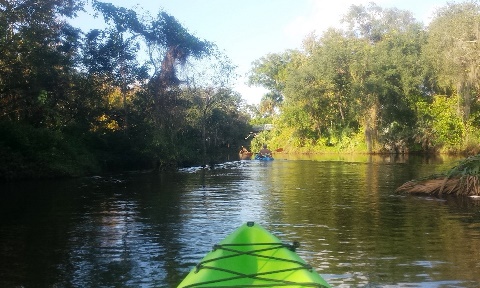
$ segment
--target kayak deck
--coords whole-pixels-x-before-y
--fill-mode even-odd
[[[294,252],[299,243],[289,244],[284,244],[276,237],[259,225],[249,222],[240,227],[218,244],[194,267],[178,287],[330,287],[328,283],[303,260]]]

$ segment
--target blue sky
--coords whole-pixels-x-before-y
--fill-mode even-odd
[[[250,70],[252,62],[270,53],[276,53],[291,49],[301,48],[302,41],[306,35],[314,31],[318,36],[327,28],[337,26],[341,18],[352,4],[367,4],[372,1],[385,8],[390,8],[394,7],[412,12],[417,19],[427,24],[434,10],[453,1],[441,0],[336,0],[332,1],[314,0],[155,0],[102,0],[121,7],[132,8],[140,12],[147,11],[153,16],[162,9],[174,17],[190,32],[200,38],[213,42],[238,66],[237,73],[241,76],[235,84],[234,89],[241,93],[244,99],[251,104],[259,103],[264,92],[260,87],[247,87],[245,74]],[[101,19],[96,20],[84,14],[71,23],[75,26],[87,30],[103,24]]]

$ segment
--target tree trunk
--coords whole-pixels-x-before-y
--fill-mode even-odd
[[[366,115],[364,119],[365,133],[365,137],[367,148],[368,153],[372,153],[373,152],[376,140],[377,130],[376,132],[377,126],[376,128],[377,114],[377,106],[375,103],[374,105],[368,109]]]
[[[205,119],[203,120],[202,129],[202,165],[204,167],[206,167],[206,161],[207,155],[206,148],[207,150],[206,143],[206,123]],[[205,118],[205,115],[204,116]]]

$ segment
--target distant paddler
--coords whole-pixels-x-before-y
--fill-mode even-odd
[[[273,160],[272,153],[272,151],[268,149],[266,144],[263,144],[262,149],[259,151],[255,157],[256,160]]]
[[[262,148],[259,152],[259,154],[263,157],[272,157],[272,151],[268,149],[266,144],[263,144]]]
[[[239,153],[240,160],[250,160],[253,154],[252,152],[248,151],[248,149],[243,146],[242,145],[240,150]]]

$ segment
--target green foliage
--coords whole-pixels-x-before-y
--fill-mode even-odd
[[[24,178],[44,178],[68,176],[77,176],[99,171],[99,167],[93,154],[87,150],[84,140],[75,136],[62,133],[43,128],[35,128],[29,125],[2,121],[0,124],[0,133],[3,137],[0,141],[0,179],[5,180],[16,180]]]
[[[0,112],[2,119],[21,120],[37,126],[49,127],[67,121],[69,115],[63,116],[63,110],[72,109],[69,102],[65,100],[69,87],[65,83],[71,82],[71,67],[76,64],[79,46],[80,31],[68,25],[63,19],[74,16],[83,6],[84,1],[44,1],[21,0],[23,1],[2,1],[0,5],[0,50],[2,54],[0,61],[0,95],[1,99]]]
[[[147,14],[140,17],[136,11],[97,1],[91,2],[96,12],[103,16],[109,27],[103,30],[94,29],[82,35],[79,29],[70,26],[63,19],[74,16],[87,1],[3,1],[0,5],[0,51],[3,55],[0,64],[0,113],[2,137],[0,143],[1,178],[5,179],[41,177],[74,176],[102,171],[171,167],[179,165],[198,164],[208,156],[214,160],[219,151],[230,153],[249,131],[249,118],[241,109],[240,96],[232,92],[230,86],[235,75],[233,65],[214,45],[193,35],[172,16],[161,10],[154,18]],[[184,79],[179,79],[178,68],[189,60],[200,61],[208,57],[209,64],[199,62],[192,64],[205,70],[195,75],[191,72],[183,73]],[[140,59],[141,54],[150,56],[148,60]]]
[[[448,177],[457,177],[476,176],[480,176],[480,155],[475,155],[467,158],[461,161],[455,166],[448,171],[447,171],[446,175],[448,175]]]
[[[444,145],[448,147],[453,147],[458,148],[462,144],[463,138],[463,125],[461,117],[458,117],[456,110],[457,100],[453,97],[448,97],[436,96],[432,104],[430,110],[432,114],[434,135],[440,145]]]
[[[477,97],[479,86],[478,59],[479,51],[477,38],[480,19],[480,10],[477,2],[467,2],[458,4],[450,4],[439,10],[427,30],[407,12],[396,9],[385,9],[373,3],[366,6],[354,4],[343,19],[347,25],[345,30],[329,29],[319,37],[311,33],[304,41],[303,51],[290,51],[286,54],[271,54],[255,62],[251,81],[273,91],[276,86],[281,88],[283,99],[279,115],[273,115],[278,137],[293,151],[357,151],[402,153],[406,151],[459,151],[463,149],[473,150],[478,133],[473,122],[478,122],[479,103]],[[269,103],[262,101],[260,108]]]
[[[277,105],[283,101],[283,96],[282,94],[285,86],[286,68],[292,57],[291,52],[287,52],[280,54],[269,54],[266,56],[253,62],[253,66],[249,74],[249,84],[252,85],[262,86],[269,90],[268,97],[270,99]]]
[[[456,111],[456,100],[454,97],[440,96],[436,96],[431,104],[424,102],[417,103],[418,111],[419,124],[417,132],[417,143],[427,143],[431,146],[450,150],[459,148],[463,140],[463,132],[464,126]]]
[[[230,89],[236,74],[232,62],[211,43],[192,34],[171,15],[161,10],[154,18],[147,14],[140,17],[136,11],[97,1],[91,3],[110,26],[104,30],[93,29],[84,35],[62,19],[73,16],[82,9],[85,1],[43,1],[23,0],[0,2],[0,119],[0,157],[2,178],[79,175],[99,170],[135,169],[204,163],[218,158],[217,153],[231,151],[244,144],[252,124],[274,124],[274,130],[259,133],[252,143],[253,151],[266,142],[272,149],[281,148],[296,152],[381,151],[457,151],[462,150],[477,151],[480,134],[479,72],[478,28],[480,21],[480,9],[476,1],[447,5],[439,10],[427,29],[413,18],[410,12],[396,9],[384,9],[375,4],[352,6],[344,19],[347,29],[330,29],[318,37],[313,33],[305,39],[302,50],[266,55],[254,63],[249,76],[249,84],[264,86],[268,91],[257,108],[248,111],[240,96]],[[144,46],[148,51],[149,60],[137,58]],[[179,73],[179,68],[188,63],[196,67]]]
[[[436,16],[429,26],[428,43],[425,47],[425,57],[429,59],[433,69],[435,69],[437,79],[437,86],[450,96],[458,97],[459,109],[457,113],[461,116],[464,122],[468,121],[472,108],[476,103],[476,96],[480,88],[478,84],[480,79],[479,66],[479,42],[480,4],[476,1],[467,1],[463,3],[450,3],[438,10]]]

